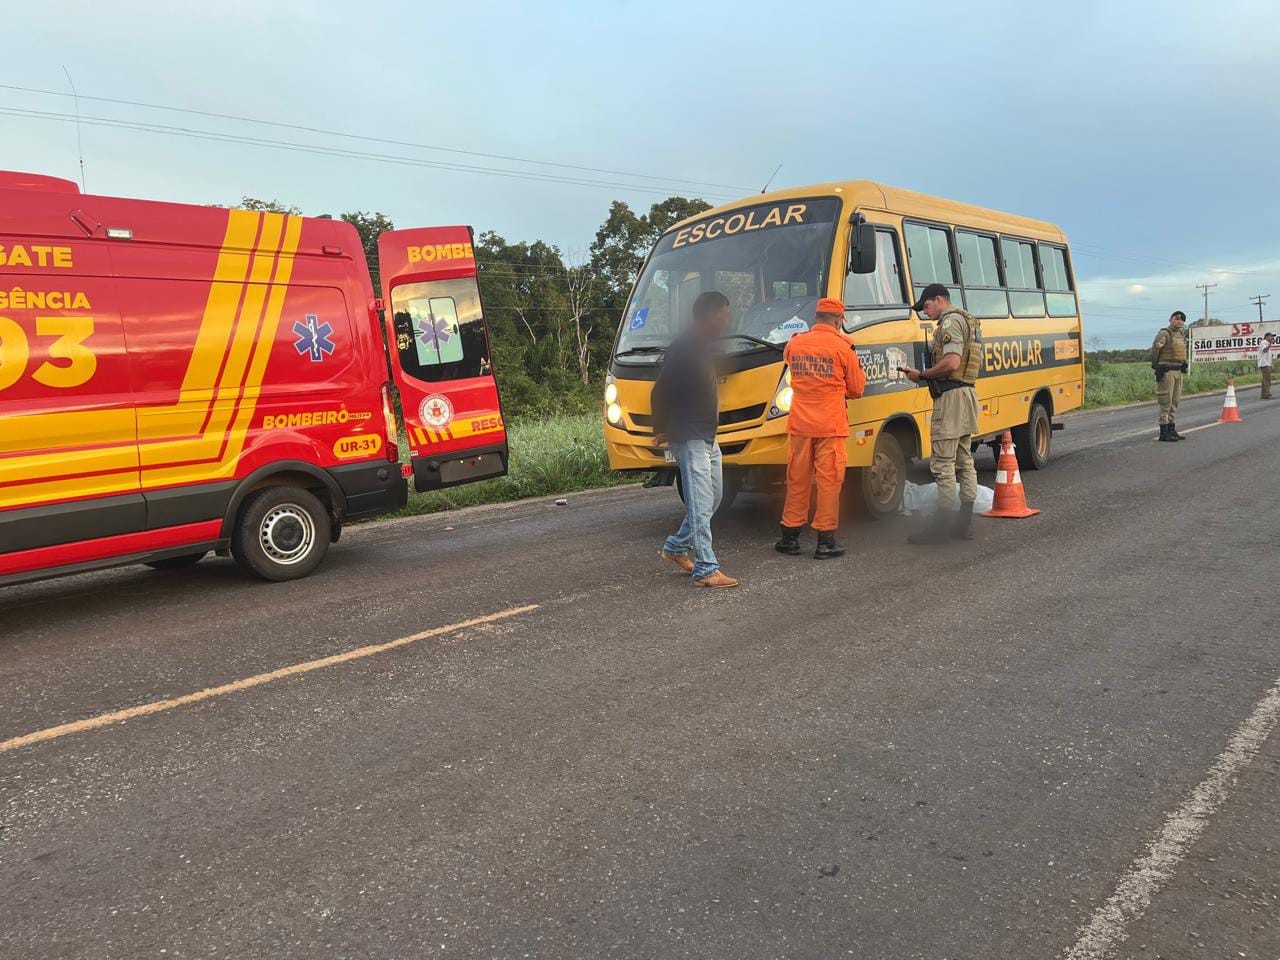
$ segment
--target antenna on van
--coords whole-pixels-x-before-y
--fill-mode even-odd
[[[780,162],[766,182],[760,193],[762,194],[766,192],[773,180],[781,169],[782,163]]]
[[[81,126],[78,93],[67,67],[63,64],[62,68],[72,91],[75,112],[78,154],[82,192],[87,192],[85,181],[85,168],[81,134]]]

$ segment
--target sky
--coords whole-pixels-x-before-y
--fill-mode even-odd
[[[1032,3],[698,0],[498,2],[223,0],[216,4],[46,0],[5,7],[6,54],[0,62],[0,167],[78,178],[76,126],[64,118],[74,113],[65,66],[79,93],[85,179],[89,192],[196,203],[233,203],[246,195],[292,203],[312,214],[378,209],[402,227],[463,222],[517,240],[545,239],[580,260],[615,198],[641,208],[676,192],[722,202],[757,192],[780,163],[774,187],[864,178],[1056,222],[1071,240],[1087,341],[1111,347],[1147,345],[1173,309],[1203,314],[1199,283],[1212,282],[1210,314],[1230,323],[1258,319],[1250,296],[1273,292],[1266,319],[1280,318],[1280,5],[1270,0]],[[291,128],[89,99],[122,100],[295,125]],[[229,135],[300,144],[305,150],[207,139]],[[182,135],[106,125],[123,122],[180,128]],[[399,143],[342,138],[342,132]],[[333,156],[334,150],[382,157]]]

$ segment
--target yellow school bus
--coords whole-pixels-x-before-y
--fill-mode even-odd
[[[686,326],[693,301],[703,291],[720,290],[733,304],[732,326],[720,344],[718,441],[724,454],[726,503],[740,490],[771,492],[779,488],[787,452],[786,422],[791,395],[781,353],[790,336],[811,326],[818,297],[839,298],[845,305],[845,330],[853,339],[868,380],[864,397],[849,402],[849,467],[857,472],[861,493],[872,516],[894,513],[901,502],[907,458],[927,457],[932,403],[928,390],[905,379],[898,367],[925,368],[933,324],[909,308],[927,284],[939,281],[951,291],[953,301],[981,320],[983,367],[978,384],[980,424],[975,443],[990,441],[1012,428],[1022,467],[1037,470],[1049,462],[1054,418],[1083,404],[1084,376],[1080,315],[1066,236],[1053,224],[860,180],[776,191],[722,206],[677,224],[661,237],[645,262],[620,323],[605,390],[604,431],[611,468],[621,471],[659,471],[660,479],[677,479],[663,449],[655,445],[649,397],[667,345]]]

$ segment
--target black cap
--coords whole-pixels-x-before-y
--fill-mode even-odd
[[[913,305],[912,309],[918,312],[922,311],[925,302],[940,296],[950,299],[949,289],[939,283],[931,283],[924,288],[917,302]]]

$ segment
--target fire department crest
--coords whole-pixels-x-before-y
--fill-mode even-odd
[[[435,429],[441,429],[447,426],[453,419],[453,408],[447,397],[439,394],[434,394],[427,397],[421,402],[419,410],[420,418],[425,426]]]

